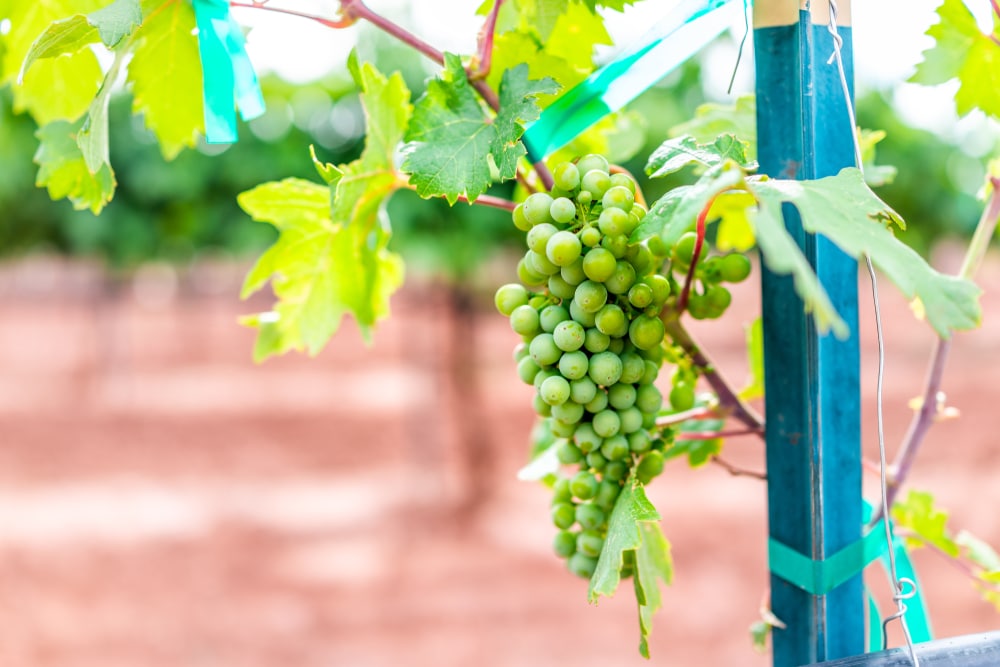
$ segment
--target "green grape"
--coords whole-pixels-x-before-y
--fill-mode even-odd
[[[686,308],[689,314],[692,318],[701,320],[709,318],[711,311],[711,307],[707,300],[703,294],[698,294],[692,291],[689,296]]]
[[[531,222],[526,219],[524,212],[524,206],[522,202],[516,206],[512,214],[513,223],[516,228],[521,231],[526,232],[530,230],[532,226]]]
[[[559,267],[553,263],[543,254],[539,254],[532,250],[529,250],[526,255],[526,260],[529,266],[536,272],[545,276],[550,276],[559,272]]]
[[[637,430],[627,436],[630,451],[637,454],[647,452],[651,446],[651,440],[648,434],[642,430]]]
[[[572,319],[582,325],[582,326],[590,328],[595,326],[596,312],[588,312],[582,309],[578,302],[574,299],[570,301],[569,310]]]
[[[580,257],[582,247],[580,241],[575,234],[569,231],[563,230],[557,232],[550,237],[546,246],[546,257],[555,265],[561,267],[571,265]]]
[[[592,470],[600,471],[604,469],[607,464],[607,460],[602,455],[598,449],[587,454],[586,459],[587,464]]]
[[[610,187],[610,180],[609,176],[606,172],[596,169],[584,173],[581,179],[581,189],[590,193],[595,200],[601,199],[605,193]]]
[[[695,403],[695,393],[693,387],[687,383],[682,381],[674,382],[668,397],[671,407],[675,412],[680,412],[692,409]]]
[[[533,336],[540,332],[540,320],[538,312],[529,305],[525,304],[516,307],[511,313],[509,319],[511,327],[515,333],[524,336]]]
[[[616,353],[609,351],[597,353],[591,357],[588,370],[589,377],[599,386],[611,386],[620,379],[623,366],[620,358]]]
[[[579,257],[576,261],[569,265],[561,267],[560,274],[563,280],[569,284],[574,286],[578,285],[588,278],[583,270],[583,257]]]
[[[550,210],[553,200],[549,194],[541,192],[530,194],[523,203],[523,212],[524,216],[531,224],[536,226],[542,224],[551,222],[552,218],[550,214]]]
[[[560,422],[570,425],[575,425],[582,419],[584,412],[583,406],[570,400],[558,405],[552,407],[552,417]],[[573,428],[574,435],[577,428]]]
[[[585,190],[581,190],[581,191],[577,193],[576,198],[577,203],[582,206],[585,207],[589,206],[592,202],[594,196],[590,192]]]
[[[618,413],[621,424],[620,432],[628,434],[636,432],[643,428],[643,414],[634,404],[624,409],[620,409]]]
[[[540,389],[541,385],[547,378],[559,375],[558,371],[550,368],[539,369],[533,382],[533,385],[536,390]]]
[[[605,410],[608,404],[608,400],[606,392],[598,390],[593,399],[584,405],[584,406],[587,411],[595,414]]]
[[[560,558],[568,558],[576,552],[576,548],[577,534],[567,530],[562,530],[557,533],[553,541],[553,550]]]
[[[573,191],[579,186],[580,180],[580,173],[576,165],[570,162],[559,163],[552,171],[553,181],[556,187],[569,192]]]
[[[584,461],[584,455],[577,446],[568,440],[562,439],[556,443],[556,455],[561,464],[570,465]]]
[[[577,288],[574,300],[584,312],[595,313],[603,307],[607,301],[608,295],[606,288],[601,283],[588,280],[577,286]]]
[[[596,570],[598,559],[595,557],[589,557],[579,553],[575,553],[567,559],[567,566],[570,572],[584,579],[590,579]]]
[[[600,215],[598,219],[598,225],[602,234],[609,236],[623,234],[627,233],[628,223],[628,214],[620,208],[605,208]]]
[[[613,254],[609,251],[603,248],[594,248],[584,255],[582,267],[585,274],[589,279],[598,283],[602,283],[613,275],[615,271],[617,263]]]
[[[632,265],[626,261],[618,261],[613,274],[605,282],[605,286],[609,292],[618,295],[627,293],[635,282],[636,278],[636,272]]]
[[[699,263],[695,275],[701,282],[707,285],[710,284],[714,285],[721,281],[719,270],[721,257],[713,256],[705,259]]]
[[[517,267],[517,275],[519,280],[526,285],[531,286],[544,285],[547,281],[547,277],[539,273],[528,265],[526,258],[519,259]]]
[[[541,310],[539,317],[540,326],[542,330],[548,333],[553,333],[559,324],[570,319],[570,315],[566,308],[561,305],[555,304],[546,307]]]
[[[610,337],[595,327],[586,329],[585,335],[584,346],[587,351],[593,353],[598,353],[606,350],[610,342]],[[596,314],[595,316],[595,325],[596,323]]]
[[[633,285],[628,292],[628,299],[631,305],[637,308],[641,309],[645,308],[651,304],[653,299],[652,289],[646,283],[639,283]]]
[[[600,243],[602,237],[600,231],[595,227],[589,225],[581,229],[580,234],[580,238],[582,245],[592,248],[596,246]]]
[[[630,452],[628,440],[624,434],[619,433],[604,440],[600,452],[610,462],[615,461],[619,461],[626,458]]]
[[[572,299],[575,294],[575,286],[568,284],[558,272],[548,277],[548,289],[551,294],[559,299],[566,300]]]
[[[633,385],[620,382],[608,388],[609,405],[619,411],[627,409],[634,405],[636,399],[637,391]]]
[[[543,367],[550,366],[558,361],[561,356],[562,352],[555,343],[551,334],[543,333],[534,337],[529,344],[529,350],[531,358],[538,366]]]
[[[551,510],[551,517],[555,526],[564,530],[569,529],[575,522],[575,505],[571,502],[560,502],[552,505]]]
[[[513,358],[515,362],[519,362],[529,354],[527,344],[523,342],[516,344],[513,353]]]
[[[541,368],[529,357],[522,358],[517,364],[517,371],[518,375],[523,382],[527,384],[533,384],[535,377]]]
[[[745,256],[738,253],[734,253],[720,257],[719,271],[721,279],[726,282],[735,283],[741,282],[747,278],[751,271],[751,261]]]
[[[565,352],[573,352],[580,349],[584,345],[586,333],[585,328],[577,322],[571,319],[565,319],[557,324],[552,332],[554,341],[559,348]]]
[[[636,188],[634,180],[626,173],[617,172],[609,175],[613,187],[622,187],[627,188],[630,194],[634,195]]]
[[[560,502],[571,502],[572,498],[568,479],[560,477],[554,482],[552,487],[553,495],[553,504]]]
[[[656,414],[662,406],[663,398],[659,390],[655,385],[650,384],[648,385],[640,385],[636,393],[636,400],[635,404],[642,412]]]
[[[539,388],[539,394],[545,402],[551,406],[559,405],[566,402],[569,398],[570,391],[569,382],[563,377],[556,375],[545,379]]]
[[[576,508],[576,522],[585,530],[594,530],[599,528],[605,523],[606,519],[605,512],[592,503],[581,503]]]
[[[641,350],[646,350],[654,348],[661,345],[664,335],[664,327],[663,323],[659,318],[640,315],[633,320],[630,325],[628,331],[629,338],[633,345]]]
[[[657,258],[665,258],[670,252],[666,245],[660,236],[656,235],[649,238],[646,243],[652,255]]]
[[[539,415],[543,417],[548,417],[551,413],[551,407],[542,400],[536,393],[533,398],[532,401],[534,411]]]
[[[628,332],[628,320],[623,310],[618,306],[614,304],[607,304],[596,314],[595,323],[598,330],[611,337],[620,337],[624,335]]]
[[[606,476],[600,485],[598,492],[593,500],[594,504],[608,512],[612,510],[620,493],[621,487],[617,482],[607,479]]]
[[[601,446],[603,439],[596,434],[591,423],[585,422],[578,425],[574,434],[574,441],[584,454],[588,454]]]
[[[576,164],[579,174],[584,174],[591,170],[600,170],[607,174],[610,168],[609,162],[603,155],[597,154],[588,154],[578,159]]]
[[[589,360],[585,352],[577,350],[564,353],[560,359],[558,365],[561,374],[568,380],[576,380],[581,379],[586,376],[589,368]]]
[[[732,298],[731,294],[728,289],[720,285],[716,285],[709,288],[704,295],[708,306],[713,313],[719,313],[715,316],[721,315],[730,305]]]
[[[693,259],[694,249],[697,242],[697,234],[694,232],[685,232],[679,239],[673,250],[672,260],[682,267],[686,267],[690,265]],[[702,254],[704,254],[705,247],[703,245],[702,250]]]
[[[615,353],[613,354],[619,355],[624,352],[625,341],[621,338],[612,338],[609,342],[608,352]]]
[[[648,211],[648,210],[643,204],[636,202],[630,212],[632,214],[639,218],[640,222],[644,218]]]
[[[595,558],[599,557],[604,545],[604,539],[596,529],[603,524],[603,521],[587,529],[583,530],[577,537],[576,549],[579,554]],[[604,513],[599,508],[593,507],[601,514],[602,520]]]
[[[528,304],[529,295],[526,289],[521,284],[511,283],[502,286],[498,289],[495,295],[495,304],[498,311],[505,316],[510,316],[514,309],[519,306]]]
[[[555,198],[550,207],[550,217],[556,222],[562,224],[568,223],[574,219],[576,215],[576,207],[571,199],[564,197]]]
[[[643,362],[645,369],[642,376],[638,382],[641,384],[652,384],[656,379],[659,373],[659,364],[650,360],[643,360]]]
[[[619,382],[629,384],[638,383],[645,371],[645,362],[639,355],[634,352],[626,352],[620,355],[623,366],[622,376],[620,377]]]
[[[571,392],[570,400],[576,403],[583,405],[590,403],[596,396],[598,392],[597,386],[590,378],[585,376],[570,382]]]
[[[644,485],[649,483],[652,479],[662,473],[664,466],[664,459],[661,452],[654,450],[647,453],[639,463],[636,469],[636,477],[640,483]]]
[[[623,480],[628,476],[629,470],[628,462],[620,460],[616,461],[612,461],[607,463],[603,472],[605,479],[615,482],[619,482]]]
[[[618,235],[606,236],[602,239],[601,246],[611,252],[616,259],[620,259],[624,257],[627,251],[628,245],[628,239],[623,233]]]
[[[633,244],[628,247],[625,257],[634,268],[638,277],[647,274],[653,266],[654,260],[653,256],[648,247],[643,244]]]
[[[543,223],[535,225],[527,234],[526,242],[529,249],[537,253],[545,255],[546,246],[550,238],[559,231],[555,226],[549,223]]]
[[[640,282],[650,287],[652,293],[653,299],[652,303],[659,309],[671,294],[671,288],[670,283],[664,276],[657,274],[642,277]]]
[[[599,483],[596,477],[590,472],[584,470],[575,474],[570,481],[570,486],[573,496],[581,500],[589,500],[595,495],[599,487]]]
[[[610,438],[618,433],[621,425],[620,418],[614,410],[605,409],[594,415],[592,422],[595,433],[604,438]]]
[[[622,210],[627,213],[632,209],[634,202],[634,192],[627,187],[619,185],[612,185],[604,194],[602,198],[602,204],[605,210],[614,209]],[[613,176],[608,180],[613,181]]]
[[[550,427],[553,437],[569,439],[574,435],[576,424],[565,422],[554,418],[550,423]],[[551,412],[554,413],[555,407],[551,408]]]

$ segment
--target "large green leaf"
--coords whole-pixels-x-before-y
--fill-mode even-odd
[[[751,214],[757,238],[769,267],[777,260],[785,272],[793,271],[798,284],[802,266],[785,267],[785,260],[766,246],[777,238],[776,227],[782,227],[782,204],[793,203],[801,214],[803,228],[808,232],[822,234],[852,257],[870,256],[874,265],[890,279],[907,298],[920,300],[929,323],[942,338],[949,338],[952,331],[975,328],[980,322],[979,288],[969,281],[936,272],[913,250],[900,241],[883,223],[903,224],[898,215],[872,192],[858,169],[846,168],[837,175],[813,181],[753,180],[747,184],[760,204]],[[821,329],[827,323],[816,318]]]
[[[77,141],[80,124],[63,121],[55,121],[41,127],[37,133],[40,143],[34,159],[39,166],[36,183],[40,187],[46,187],[51,198],[55,199],[68,198],[76,209],[89,209],[96,215],[112,197],[115,184],[114,175],[109,164],[103,164],[94,174],[89,170]]]
[[[40,126],[56,120],[75,120],[85,112],[97,91],[102,79],[102,72],[94,53],[88,49],[81,49],[69,55],[37,62],[17,81],[24,62],[35,40],[54,22],[79,13],[86,13],[100,8],[97,0],[24,0],[12,4],[9,14],[10,32],[4,37],[6,53],[0,68],[0,85],[13,82],[14,104],[15,112],[28,111]]]
[[[550,80],[532,81],[528,79],[528,68],[524,64],[506,72],[499,89],[501,106],[495,122],[489,121],[477,96],[468,81],[460,59],[452,54],[446,54],[444,71],[440,77],[431,81],[425,93],[417,103],[405,137],[408,142],[404,150],[403,169],[411,174],[410,180],[421,197],[444,196],[451,205],[464,195],[471,203],[492,184],[491,159],[503,181],[514,177],[517,159],[526,153],[520,138],[524,130],[523,123],[538,117],[536,95],[555,92],[555,84]]]
[[[944,0],[937,11],[940,21],[928,29],[927,34],[935,40],[934,46],[924,52],[924,59],[918,66],[912,81],[929,85],[940,84],[957,77],[960,83],[955,99],[958,114],[964,115],[977,108],[1000,119],[1000,21],[994,21],[995,28],[992,35],[986,35],[981,32],[975,19],[962,0]]]
[[[259,359],[295,349],[317,354],[339,327],[343,314],[352,313],[366,339],[377,321],[388,315],[389,297],[403,283],[403,260],[387,249],[389,232],[379,220],[385,200],[402,184],[393,166],[393,156],[410,118],[409,92],[398,73],[387,79],[368,63],[357,69],[368,126],[365,149],[359,159],[347,165],[316,164],[328,187],[295,178],[262,185],[239,196],[239,204],[255,219],[276,225],[280,233],[278,241],[262,256],[246,278],[242,294],[247,297],[270,280],[278,300],[273,311],[248,318],[247,323],[261,328],[254,356]]]
[[[631,475],[626,481],[610,516],[607,537],[594,574],[591,579],[588,594],[591,602],[596,603],[601,596],[610,596],[615,593],[621,580],[621,571],[624,565],[626,552],[632,552],[634,559],[634,585],[639,610],[640,628],[640,651],[645,658],[649,656],[647,639],[651,630],[652,615],[660,608],[662,603],[658,579],[669,585],[672,575],[672,563],[668,544],[659,526],[660,515],[645,495],[643,486]]]
[[[142,13],[138,0],[117,0],[110,5],[89,14],[78,14],[53,22],[33,42],[22,65],[22,73],[28,70],[37,59],[49,58],[77,53],[83,47],[102,41],[108,48],[114,48],[141,23]]]
[[[185,147],[194,147],[199,134],[204,134],[204,114],[202,84],[202,72],[197,37],[193,34],[196,18],[189,2],[169,2],[149,15],[135,36],[138,41],[128,69],[128,79],[133,91],[133,112],[143,115],[146,125],[157,135],[164,158],[172,159]]]
[[[731,104],[709,102],[697,107],[691,119],[670,129],[671,136],[691,135],[700,144],[709,144],[717,137],[724,134],[734,134],[747,144],[747,156],[752,159],[756,159],[756,109],[755,96],[751,94],[742,94]]]
[[[644,169],[650,178],[664,177],[692,164],[708,167],[719,165],[730,159],[744,169],[753,170],[757,165],[748,157],[747,144],[731,134],[725,134],[717,137],[709,143],[700,144],[692,137],[687,135],[666,140],[650,156]]]
[[[522,18],[523,24],[533,26],[539,36],[543,42],[548,39],[558,20],[570,8],[570,0],[515,0],[515,4]]]

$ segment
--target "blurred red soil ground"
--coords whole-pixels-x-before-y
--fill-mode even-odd
[[[110,291],[100,273],[85,265],[36,259],[0,267],[0,664],[4,667],[316,667],[449,666],[767,665],[769,658],[752,651],[747,631],[766,590],[764,485],[750,478],[732,478],[718,466],[695,470],[673,463],[650,490],[673,548],[677,574],[655,623],[650,664],[637,657],[636,612],[627,590],[595,607],[587,604],[585,583],[571,576],[551,553],[546,489],[516,480],[531,426],[530,389],[519,383],[509,354],[516,337],[483,299],[474,332],[455,337],[441,291],[415,279],[393,300],[394,313],[365,348],[351,322],[316,360],[292,355],[256,366],[251,361],[253,333],[236,325],[237,316],[267,304],[237,302],[239,270],[205,265],[176,284],[167,269],[148,271]],[[960,527],[1000,546],[1000,263],[994,258],[983,271],[985,327],[957,337],[944,387],[963,417],[934,426],[910,485],[931,490]],[[881,290],[887,338],[886,432],[891,454],[910,419],[906,402],[920,392],[931,335],[888,285]],[[968,579],[946,561],[923,549],[914,556],[939,637],[1000,628],[1000,615],[977,597]],[[696,327],[700,340],[738,384],[746,376],[742,333],[732,322],[750,322],[758,305],[754,283],[737,289],[733,317]],[[862,280],[865,452],[874,461],[874,342],[867,288]],[[726,457],[748,469],[763,469],[762,445],[751,438],[729,442]],[[474,375],[448,370],[455,345],[470,345]],[[867,580],[885,603],[886,579],[873,568]],[[479,415],[467,399],[478,385],[485,400]]]

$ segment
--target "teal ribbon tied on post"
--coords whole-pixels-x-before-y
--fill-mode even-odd
[[[227,0],[193,0],[198,30],[199,49],[203,72],[203,87],[206,140],[209,144],[237,142],[236,115],[237,106],[245,122],[264,114],[265,106],[257,77],[245,48],[245,39],[241,28],[231,16]]]
[[[818,560],[808,557],[772,538],[769,542],[769,564],[772,573],[799,588],[814,595],[825,595],[860,573],[875,560],[879,558],[888,575],[890,544],[887,540],[884,527],[880,523],[867,529],[863,537],[826,558]],[[912,597],[907,600],[906,620],[914,642],[929,641],[932,637],[925,604],[918,586]],[[902,540],[892,534],[891,545],[895,559],[898,576],[916,582],[916,575]],[[874,652],[882,649],[882,633],[879,612],[872,596],[866,592],[868,597],[869,619],[869,650]],[[865,501],[863,508],[865,524],[870,521],[873,511],[872,506]]]

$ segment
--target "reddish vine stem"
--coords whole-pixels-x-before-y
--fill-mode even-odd
[[[677,434],[676,440],[695,440],[699,441],[717,439],[717,438],[734,437],[748,435],[762,435],[762,429],[752,428],[746,428],[742,429],[736,429],[706,432],[682,432]]]
[[[709,200],[698,215],[696,226],[696,239],[691,261],[686,275],[684,284],[681,293],[678,298],[676,307],[678,311],[683,311],[687,305],[691,288],[694,280],[694,275],[704,244],[706,221],[708,213],[717,196],[717,193]]]
[[[763,437],[765,425],[761,416],[740,398],[678,320],[676,313],[671,313],[663,318],[666,333],[674,342],[681,347],[715,391],[719,399],[719,407],[714,411],[724,416],[731,416],[759,434]]]
[[[488,195],[480,195],[474,201],[470,202],[467,196],[462,195],[458,195],[457,200],[464,203],[480,205],[509,211],[513,211],[517,204],[515,202],[499,197]],[[407,182],[403,187],[415,191],[415,187]]]
[[[713,408],[706,406],[701,406],[684,411],[662,416],[656,419],[656,426],[661,428],[694,419],[700,419],[717,416]]]
[[[721,467],[727,471],[731,476],[746,476],[765,481],[767,480],[767,475],[761,472],[744,469],[737,466],[729,462],[717,455],[713,455],[710,459],[712,463]]]
[[[349,27],[356,21],[346,16],[339,20],[335,20],[294,10],[278,7],[269,6],[260,1],[242,2],[235,0],[230,0],[229,5],[233,7],[259,9],[303,18],[317,22],[327,27],[335,29],[341,29]]]
[[[991,5],[992,3],[993,10],[999,20],[1000,18],[1000,1],[996,0],[991,0]]]
[[[888,471],[887,492],[887,507],[891,508],[911,469],[921,445],[938,413],[938,396],[943,376],[945,363],[951,344],[950,340],[938,338],[932,352],[920,409],[915,413],[901,446]],[[958,275],[962,278],[971,279],[978,269],[993,234],[1000,220],[1000,177],[990,177],[992,192],[975,231],[964,261]],[[873,521],[879,520],[886,508],[881,506],[873,516]]]
[[[496,0],[479,34],[478,39],[479,46],[478,55],[475,61],[473,70],[469,72],[469,79],[485,79],[491,72],[493,45],[497,20],[500,9],[506,0]]]

